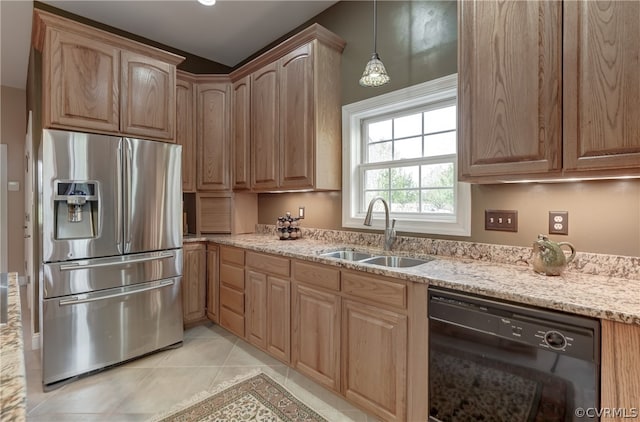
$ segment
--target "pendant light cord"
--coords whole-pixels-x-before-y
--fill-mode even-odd
[[[373,8],[374,6],[373,13],[373,19],[374,39],[374,53],[377,53],[377,11],[376,0],[373,0]]]

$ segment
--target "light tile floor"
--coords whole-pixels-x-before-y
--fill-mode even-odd
[[[186,330],[182,347],[157,353],[78,380],[46,393],[42,392],[39,350],[26,351],[28,421],[62,421],[66,422],[81,421],[144,421],[157,413],[162,412],[204,390],[212,389],[222,382],[259,368],[284,386],[296,396],[330,421],[377,421],[373,417],[364,413],[337,395],[328,391],[295,370],[288,367],[216,325],[209,323]]]

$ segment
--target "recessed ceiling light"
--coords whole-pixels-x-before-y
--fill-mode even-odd
[[[199,3],[206,6],[213,6],[216,2],[216,0],[198,0]]]

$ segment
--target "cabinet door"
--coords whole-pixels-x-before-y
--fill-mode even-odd
[[[266,349],[267,343],[267,275],[249,270],[247,270],[245,284],[246,288],[245,293],[245,331],[247,340],[251,343],[263,349]]]
[[[218,273],[219,269],[218,264],[218,248],[215,244],[209,243],[206,248],[207,252],[207,263],[206,267],[207,275],[206,304],[206,313],[208,318],[212,321],[218,323],[218,302],[219,280]]]
[[[314,117],[313,44],[309,43],[298,48],[279,60],[280,104],[280,164],[279,181],[282,188],[309,188],[313,187],[314,166]]]
[[[205,318],[206,294],[206,286],[205,282],[206,272],[206,252],[204,244],[196,243],[197,244],[188,243],[183,246],[184,252],[184,259],[182,283],[182,292],[183,318],[185,324]]]
[[[252,188],[257,190],[274,188],[278,187],[279,145],[279,111],[277,62],[268,65],[251,75],[251,138],[252,142],[251,153],[251,182]]]
[[[516,1],[478,0],[458,2],[459,22],[458,149],[459,164],[459,179],[464,180],[491,181],[521,178],[525,175],[540,175],[559,174],[561,168],[562,136],[561,76],[562,72],[562,1]]]
[[[115,133],[119,131],[119,84],[120,50],[114,47],[76,35],[52,29],[47,29],[47,46],[43,57],[44,71],[43,93],[44,97],[44,126],[49,127],[79,128],[84,130]]]
[[[230,83],[202,83],[197,85],[197,190],[230,190],[229,163],[229,121],[230,115],[229,96]]]
[[[406,412],[407,352],[407,316],[351,301],[345,300],[343,304],[342,331],[343,351],[342,374],[343,392],[346,397],[384,420],[393,421],[404,421]]]
[[[586,1],[564,1],[565,12],[564,51],[564,167],[569,175],[571,171],[592,170],[604,170],[609,174],[629,174],[629,168],[638,169],[640,165],[640,80],[638,73],[640,60],[640,1],[616,1],[607,3]]]
[[[638,409],[638,399],[640,395],[640,353],[640,327],[636,324],[627,324],[606,320],[602,320],[601,341],[602,346],[601,355],[601,407],[607,409],[627,409],[627,415],[631,415],[631,409]],[[612,416],[603,417],[602,421],[611,422],[615,421],[620,422],[629,420],[622,415]]]
[[[196,167],[195,152],[195,121],[193,84],[188,81],[178,79],[176,83],[176,142],[182,146],[182,190],[185,192],[195,192],[195,171]]]
[[[197,218],[196,222],[198,234],[207,233],[231,233],[232,219],[232,199],[229,194],[203,193],[196,193],[196,200]]]
[[[233,189],[250,189],[250,81],[250,77],[247,76],[233,84],[232,101],[232,111],[233,115],[232,120],[232,126],[233,184]]]
[[[123,133],[146,138],[157,138],[171,141],[175,141],[176,69],[174,65],[131,52],[122,50],[121,55],[121,121],[120,128]]]
[[[312,378],[326,387],[340,392],[340,307],[341,299],[337,294],[327,293],[295,283],[294,292],[292,344],[292,359],[294,367],[304,374]]]
[[[267,351],[273,356],[287,363],[290,363],[290,312],[290,281],[270,276],[267,279]]]

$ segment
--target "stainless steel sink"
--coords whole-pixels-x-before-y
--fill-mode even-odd
[[[432,259],[421,259],[398,256],[377,256],[359,261],[364,264],[369,264],[390,267],[411,267],[420,265],[428,262]]]
[[[374,255],[369,253],[352,250],[338,250],[334,251],[320,254],[321,257],[340,259],[352,261],[359,261],[373,257]]]

